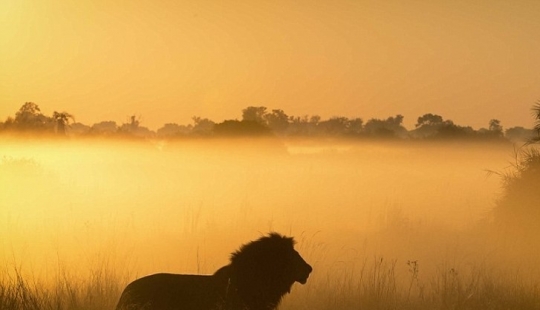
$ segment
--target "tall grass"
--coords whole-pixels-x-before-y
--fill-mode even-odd
[[[411,272],[405,279],[398,276],[398,268],[402,268],[404,264],[396,260],[388,260],[381,258],[377,258],[370,262],[365,261],[359,274],[355,277],[346,275],[339,278],[333,278],[327,274],[327,281],[314,284],[306,291],[299,287],[294,293],[284,301],[283,309],[417,309],[425,310],[444,309],[517,309],[540,309],[540,290],[538,282],[527,282],[516,274],[508,274],[480,267],[473,267],[469,270],[459,270],[455,268],[441,267],[436,275],[424,277]]]
[[[376,239],[375,235],[368,236],[369,241],[358,246],[363,249],[337,249],[335,245],[319,242],[321,234],[305,235],[298,236],[298,250],[315,269],[305,286],[295,284],[290,295],[286,296],[280,309],[382,309],[417,309],[421,310],[472,309],[506,309],[540,309],[540,283],[538,269],[529,264],[521,264],[515,259],[504,260],[497,257],[495,249],[500,246],[497,240],[489,239],[487,235],[479,235],[477,239],[492,244],[477,251],[488,253],[484,256],[469,254],[476,245],[472,240],[457,244],[459,259],[445,253],[412,259],[405,259],[401,256],[379,255],[370,243]],[[46,310],[113,309],[122,290],[128,282],[142,275],[133,275],[125,263],[123,267],[114,266],[110,261],[118,261],[120,257],[110,257],[109,259],[93,260],[89,258],[92,267],[84,274],[69,270],[68,266],[59,264],[42,276],[15,264],[0,270],[0,309],[42,309]],[[392,232],[384,231],[376,233],[395,240],[398,235],[407,238],[419,232],[421,236],[408,245],[415,248],[419,244],[426,248],[433,248],[435,243],[450,243],[444,234],[440,234],[432,244],[427,236],[435,234],[427,228],[416,227],[407,229],[403,228]],[[460,235],[461,239],[471,239],[474,232],[467,232]],[[377,248],[385,241],[376,240]],[[78,265],[76,270],[84,269],[85,265]],[[197,267],[204,262],[198,260]]]
[[[538,283],[524,281],[516,274],[510,274],[476,266],[462,271],[443,264],[437,274],[431,277],[422,277],[412,271],[407,277],[399,278],[397,269],[407,267],[399,261],[376,257],[362,261],[359,271],[352,269],[337,276],[329,272],[305,287],[295,286],[291,295],[286,297],[281,309],[475,309],[513,309],[527,310],[540,309],[540,288]],[[0,309],[25,310],[43,310],[113,309],[126,281],[106,270],[95,270],[90,278],[82,279],[62,273],[52,284],[43,283],[30,277],[24,277],[21,270],[13,269],[8,275],[4,272],[0,278]]]
[[[90,277],[82,279],[63,271],[59,271],[55,279],[46,281],[36,279],[30,274],[25,275],[22,269],[15,267],[10,270],[3,270],[0,276],[0,309],[25,310],[44,310],[53,309],[57,310],[80,309],[95,310],[102,309],[113,309],[125,281],[121,281],[119,277],[105,268],[91,271]]]
[[[177,146],[156,150],[137,145],[123,146],[100,145],[84,146],[61,145],[58,149],[46,144],[14,148],[0,164],[0,187],[11,189],[0,194],[0,261],[4,264],[12,251],[14,263],[0,268],[0,309],[113,309],[123,287],[137,277],[153,272],[210,273],[227,261],[227,254],[258,232],[274,230],[297,237],[299,251],[315,269],[306,286],[295,284],[280,309],[540,309],[538,270],[532,271],[540,247],[529,238],[518,241],[513,235],[500,242],[504,236],[484,227],[471,229],[467,224],[475,223],[484,210],[490,210],[495,188],[485,181],[484,168],[498,166],[508,150],[499,146],[487,149],[476,145],[444,148],[428,144],[417,148],[374,145],[353,145],[349,151],[278,156],[249,153],[234,156],[210,146]],[[449,155],[458,164],[449,165]],[[55,265],[56,253],[63,259]]]

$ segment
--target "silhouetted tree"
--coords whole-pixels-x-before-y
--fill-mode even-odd
[[[286,131],[289,125],[289,117],[283,110],[275,109],[270,113],[264,114],[263,117],[265,122],[270,129],[277,133],[282,133]]]
[[[103,121],[98,123],[97,123],[92,126],[89,133],[91,134],[98,135],[103,135],[108,136],[116,134],[118,132],[118,128],[116,122],[112,121]]]
[[[33,102],[25,102],[21,107],[17,113],[16,111],[16,119],[21,119],[28,115],[33,115],[33,116],[41,114],[41,111],[38,105]]]
[[[415,125],[416,128],[410,132],[410,136],[417,138],[430,138],[436,136],[440,128],[444,126],[445,122],[442,116],[435,114],[429,113],[425,114],[417,119],[417,123]]]
[[[540,229],[538,225],[540,222],[540,186],[540,150],[532,148],[518,150],[516,154],[516,159],[511,171],[507,171],[502,173],[497,173],[503,178],[503,193],[499,200],[497,200],[494,212],[496,222],[505,225],[511,225],[513,229],[518,228],[528,232],[533,229],[538,233]]]
[[[315,134],[317,130],[319,124],[320,118],[319,116],[312,116],[311,118],[307,115],[301,117],[297,116],[290,116],[289,119],[288,134],[292,136],[311,136]]]
[[[535,103],[535,104],[532,109],[533,114],[535,121],[534,129],[535,135],[535,136],[530,139],[527,143],[530,144],[540,143],[540,100]]]
[[[397,115],[394,117],[390,117],[385,120],[377,119],[373,118],[373,119],[368,120],[364,127],[364,131],[369,135],[375,137],[395,137],[404,136],[407,131],[402,125],[404,117],[401,115]]]
[[[439,127],[437,132],[435,136],[436,138],[447,139],[457,139],[470,138],[474,137],[476,133],[472,127],[468,126],[462,126],[456,125],[453,121],[449,120],[445,120],[442,125]]]
[[[348,118],[344,117],[333,117],[327,120],[319,122],[318,127],[319,131],[326,135],[337,136],[346,134],[349,126],[349,122]]]
[[[70,132],[75,135],[85,135],[89,133],[91,129],[91,127],[81,123],[77,122],[70,124]]]
[[[60,112],[54,111],[53,114],[53,119],[55,120],[56,124],[56,130],[57,134],[61,135],[65,135],[66,133],[66,126],[68,126],[70,119],[74,121],[74,116],[66,112]]]
[[[141,138],[150,136],[151,134],[149,129],[145,127],[140,126],[140,116],[138,117],[135,115],[133,115],[129,117],[127,122],[122,124],[118,129],[118,132],[124,136],[131,137],[137,137]]]
[[[5,122],[2,123],[1,129],[6,130],[13,129],[15,123],[14,118],[10,117],[8,117]]]
[[[500,133],[502,134],[503,128],[500,121],[496,119],[491,119],[489,122],[489,131]]]
[[[416,128],[424,126],[438,126],[442,124],[443,120],[442,116],[430,113],[426,114],[425,114],[417,119],[417,123],[415,126]]]
[[[359,118],[356,118],[349,120],[349,129],[348,127],[349,134],[358,135],[362,133],[363,133],[363,119]]]
[[[343,136],[356,135],[362,132],[363,126],[363,120],[359,118],[353,119],[352,120],[345,117],[333,117],[325,121],[318,122],[318,128],[321,133],[326,135],[337,136]]]
[[[504,135],[508,140],[516,142],[526,142],[533,138],[534,134],[535,133],[533,129],[527,129],[523,127],[519,126],[509,128],[505,130],[505,134]]]
[[[263,106],[257,107],[251,106],[242,110],[242,120],[247,121],[254,121],[262,124],[266,124],[265,117],[267,109],[267,108]]]
[[[174,137],[187,136],[192,130],[193,126],[191,125],[179,125],[175,123],[167,123],[162,127],[157,130],[157,135],[161,137]]]
[[[314,115],[310,117],[308,122],[313,125],[318,125],[321,120],[321,117],[318,115]]]
[[[140,125],[140,117],[138,117],[134,115],[132,115],[128,124],[129,128],[133,129],[133,130],[137,129]]]
[[[206,118],[196,117],[196,116],[192,118],[192,119],[194,123],[192,130],[192,134],[194,135],[201,136],[208,136],[212,134],[215,123],[212,121]]]
[[[476,133],[478,138],[487,139],[501,139],[504,137],[503,128],[499,120],[495,119],[491,119],[489,122],[488,129],[484,128],[480,128]]]
[[[16,113],[14,121],[14,128],[21,130],[30,130],[37,131],[41,130],[44,131],[52,129],[54,122],[49,118],[43,115],[38,105],[32,102],[26,102]]]
[[[468,139],[477,137],[477,133],[471,126],[461,126],[457,125],[451,120],[444,120],[442,116],[436,114],[428,113],[418,118],[415,129],[409,132],[409,136],[416,138],[443,139]],[[479,131],[486,136],[494,137],[494,134],[502,136],[502,126],[499,131],[495,131],[491,132],[486,129]],[[493,125],[494,125],[493,129],[497,130],[496,124],[500,125],[497,120],[494,120]]]
[[[512,226],[512,231],[519,231],[536,235],[540,232],[540,196],[540,149],[530,146],[516,150],[515,161],[511,169],[504,172],[494,172],[502,177],[503,185],[503,192],[494,209],[495,221],[500,224]],[[533,107],[535,122],[535,129],[537,136],[529,140],[529,144],[538,142],[540,135],[540,100]]]

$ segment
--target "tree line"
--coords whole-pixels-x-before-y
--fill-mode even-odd
[[[280,109],[270,110],[263,106],[250,106],[242,110],[242,119],[232,119],[217,123],[207,118],[193,117],[191,124],[166,123],[154,132],[141,124],[140,117],[132,116],[120,125],[114,121],[101,121],[90,126],[77,122],[71,113],[54,111],[52,116],[44,115],[38,105],[32,102],[25,102],[13,116],[0,123],[0,132],[5,133],[55,134],[61,136],[95,136],[151,138],[230,137],[255,137],[268,136],[291,137],[340,137],[363,138],[402,139],[481,139],[522,141],[535,138],[539,128],[530,129],[515,127],[504,129],[499,120],[491,118],[486,127],[476,130],[469,126],[461,126],[439,115],[430,113],[418,117],[414,129],[408,130],[403,125],[404,116],[400,114],[383,119],[372,118],[366,121],[361,118],[333,117],[324,120],[319,115],[290,116]]]

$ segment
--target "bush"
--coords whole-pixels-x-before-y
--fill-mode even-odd
[[[515,160],[510,169],[505,172],[495,172],[502,177],[502,187],[503,191],[500,198],[496,201],[496,205],[494,209],[494,218],[497,223],[528,231],[537,229],[540,218],[540,151],[538,148],[528,147],[516,151]]]

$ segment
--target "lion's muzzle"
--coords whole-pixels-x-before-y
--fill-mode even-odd
[[[313,269],[310,265],[306,263],[304,267],[304,271],[303,273],[298,280],[299,283],[304,284],[306,283],[309,277],[309,276]]]
[[[302,284],[305,284],[310,274],[313,270],[313,269],[295,250],[295,273],[296,275],[294,280]]]

